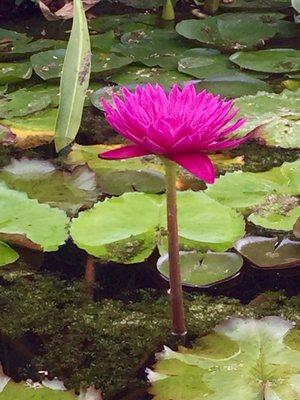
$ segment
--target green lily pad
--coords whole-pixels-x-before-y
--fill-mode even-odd
[[[107,53],[111,51],[112,49],[118,42],[113,31],[109,31],[103,34],[93,35],[90,36],[91,49],[101,51]]]
[[[300,98],[298,92],[285,91],[280,94],[261,92],[254,96],[247,96],[236,99],[235,104],[240,110],[240,115],[246,117],[246,123],[241,129],[242,134],[248,132],[259,126],[264,125],[257,133],[256,138],[260,143],[265,145],[286,148],[299,148],[300,144]]]
[[[58,170],[50,161],[23,158],[19,160],[12,160],[10,164],[0,170],[0,179],[5,182],[8,187],[15,190],[26,192],[29,198],[37,199],[41,203],[47,203],[52,206],[65,210],[71,214],[75,214],[79,209],[91,207],[97,199],[98,194],[96,176],[94,172],[85,166],[76,167],[72,172],[62,171]]]
[[[45,144],[47,144],[53,140],[55,131],[55,126],[57,115],[57,109],[46,110],[22,117],[15,117],[8,119],[4,119],[0,120],[0,131],[4,130],[15,136],[15,146],[22,149],[36,147]]]
[[[118,70],[132,63],[132,59],[124,56],[112,53],[105,54],[98,52],[93,51],[92,60],[91,72],[93,77],[99,77],[99,74],[103,75],[104,74],[108,74],[112,73],[116,70]]]
[[[67,227],[69,220],[65,213],[61,210],[55,208],[51,208],[48,204],[40,204],[36,199],[29,199],[25,193],[20,192],[10,189],[2,182],[0,185],[0,236],[3,241],[10,243],[15,243],[27,247],[40,250],[51,251],[57,250],[59,246],[63,244],[67,238]]]
[[[2,266],[13,263],[14,262],[19,258],[19,254],[9,246],[5,243],[0,241],[0,266]]]
[[[230,280],[237,276],[243,265],[243,261],[242,257],[234,253],[217,253],[209,252],[205,254],[199,254],[196,252],[180,252],[180,260],[181,276],[183,285],[194,287],[210,287],[228,280]],[[157,265],[158,270],[165,278],[169,279],[169,270],[168,253],[159,258]]]
[[[276,167],[266,172],[254,173],[237,171],[232,173],[228,173],[218,178],[214,185],[209,185],[205,193],[216,200],[231,207],[237,208],[241,210],[247,210],[251,207],[265,202],[268,196],[273,194],[280,195],[299,195],[300,191],[300,160],[290,163],[285,163],[280,167]]]
[[[43,52],[38,53],[31,56],[31,60],[32,66],[35,72],[38,76],[44,80],[53,79],[59,78],[61,76],[62,68],[66,51],[65,49],[57,49],[53,50],[50,50]]]
[[[278,317],[266,317],[260,320],[232,318],[217,326],[212,334],[199,338],[192,349],[180,347],[178,353],[166,347],[160,355],[153,371],[148,370],[148,378],[152,384],[149,391],[154,400],[167,400],[171,399],[182,400],[200,399],[213,400],[217,399],[228,400],[235,399],[252,400],[256,399],[275,400],[295,400],[300,396],[299,377],[300,368],[299,335],[293,323]]]
[[[165,1],[166,0],[120,0],[120,3],[124,4],[127,6],[128,6],[139,9],[151,9],[160,7],[164,5]],[[178,0],[172,0],[173,5],[175,5],[176,4]]]
[[[269,10],[273,11],[275,9],[281,9],[290,7],[290,0],[236,0],[231,3],[223,3],[221,4],[221,8],[232,10],[255,10],[260,9],[265,10]]]
[[[168,71],[161,68],[151,67],[134,66],[130,66],[113,75],[109,80],[120,85],[137,84],[158,83],[167,88],[171,86],[176,83],[183,84],[191,80],[186,76],[186,75],[176,71]]]
[[[0,84],[2,85],[6,84],[22,82],[22,81],[30,79],[30,78],[32,74],[32,67],[30,63],[28,62],[17,62],[11,63],[5,62],[7,63],[0,63]]]
[[[24,116],[37,112],[49,107],[55,107],[58,105],[59,97],[59,88],[55,86],[45,85],[39,85],[28,88],[20,89],[14,92],[4,95],[0,100],[0,118],[8,118]]]
[[[279,243],[278,238],[274,238],[258,236],[248,236],[236,242],[235,249],[254,266],[263,269],[282,269],[295,266],[295,267],[299,266],[300,260],[300,241],[292,241],[288,239],[285,239]]]
[[[90,29],[100,32],[105,32],[109,31],[114,30],[120,33],[129,32],[141,29],[152,29],[155,25],[157,20],[157,16],[155,15],[144,13],[137,14],[131,14],[113,15],[113,19],[111,15],[104,15],[94,19],[89,22]]]
[[[272,49],[255,51],[243,52],[239,51],[230,56],[230,60],[237,65],[242,68],[256,71],[272,73],[278,73],[295,72],[300,70],[300,50],[290,49],[280,48],[282,49]]]
[[[235,50],[250,49],[260,44],[264,44],[264,41],[273,37],[276,33],[276,28],[269,23],[278,20],[277,14],[270,14],[268,18],[266,14],[244,13],[229,13],[207,18],[203,20],[185,20],[180,22],[176,25],[176,29],[179,34],[189,39],[197,40],[204,44],[227,50]]]
[[[136,62],[140,62],[150,67],[157,66],[161,66],[168,67],[168,62],[172,62],[172,58],[180,55],[188,48],[192,46],[188,41],[184,39],[173,30],[161,29],[155,29],[146,31],[142,30],[126,33],[121,38],[121,44],[115,46],[115,50],[116,50],[125,56],[131,57]],[[176,68],[176,62],[175,64],[175,70]]]
[[[108,199],[95,205],[93,209],[79,213],[79,217],[72,220],[71,233],[73,239],[77,246],[85,250],[90,254],[103,260],[110,260],[125,263],[136,263],[145,260],[152,252],[157,245],[161,246],[161,241],[165,240],[166,224],[165,195],[154,195],[137,193],[127,193],[117,198]],[[244,222],[241,215],[211,199],[201,192],[178,192],[179,228],[179,234],[182,247],[201,249],[226,250],[231,247],[234,242],[244,234]]]

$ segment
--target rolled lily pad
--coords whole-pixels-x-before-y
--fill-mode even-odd
[[[260,320],[235,318],[231,318],[215,328],[213,333],[198,339],[193,348],[179,347],[178,353],[166,347],[157,357],[157,361],[152,370],[148,370],[148,378],[152,385],[149,390],[155,400],[163,400],[176,399],[180,400],[203,399],[209,400],[222,399],[252,400],[256,399],[275,400],[295,400],[300,396],[299,379],[300,366],[299,337],[299,331],[294,324],[279,317],[266,317]]]
[[[158,83],[167,88],[171,87],[174,83],[183,84],[191,80],[187,75],[181,73],[176,71],[168,71],[161,68],[155,68],[134,66],[130,66],[125,68],[120,72],[113,75],[109,80],[120,85],[137,84]]]
[[[19,254],[9,246],[5,243],[0,241],[0,267],[5,265],[10,264],[14,262],[19,258]]]
[[[189,39],[197,40],[204,44],[227,50],[241,50],[250,49],[258,45],[264,44],[264,41],[276,35],[276,28],[272,26],[268,22],[276,21],[278,17],[275,15],[268,18],[266,23],[266,15],[262,14],[248,13],[229,13],[207,18],[203,20],[185,20],[178,23],[176,29],[179,34]]]
[[[8,118],[24,116],[37,112],[49,107],[55,107],[58,105],[59,97],[59,86],[43,85],[38,85],[28,88],[20,89],[16,91],[3,96],[0,100],[0,118]]]
[[[9,131],[10,134],[15,135],[16,141],[15,146],[22,149],[35,147],[49,143],[53,140],[55,131],[55,126],[57,115],[57,109],[51,109],[32,114],[24,117],[12,117],[14,118],[0,120],[0,131],[4,129]]]
[[[242,68],[256,71],[272,73],[280,73],[293,72],[300,71],[300,50],[290,49],[280,48],[282,49],[272,49],[255,51],[245,52],[240,51],[235,53],[231,55],[230,60],[237,65]]]
[[[292,241],[286,238],[279,243],[278,238],[273,238],[257,236],[248,236],[236,242],[235,249],[247,260],[256,267],[263,269],[282,269],[290,267],[297,267],[300,263],[300,241]]]
[[[265,145],[286,148],[299,148],[300,144],[300,101],[299,92],[285,91],[280,94],[261,92],[254,96],[247,96],[236,99],[235,104],[240,110],[240,114],[246,118],[246,123],[241,129],[242,134],[248,132],[259,126],[263,126],[256,134],[256,138],[260,143]]]
[[[208,189],[205,191],[208,195],[222,203],[241,210],[247,210],[251,207],[265,202],[268,196],[273,195],[299,195],[300,191],[300,160],[293,163],[284,163],[281,167],[277,167],[265,172],[254,173],[237,171],[238,172],[228,173],[218,178],[214,185],[209,185]]]
[[[41,203],[47,203],[52,206],[65,210],[71,214],[75,214],[79,209],[91,207],[97,199],[98,194],[96,176],[94,172],[88,168],[83,166],[75,168],[73,172],[61,171],[57,169],[50,161],[23,158],[19,160],[12,160],[10,164],[0,170],[0,180],[4,181],[10,189],[26,192],[29,198],[37,199]]]
[[[117,198],[108,199],[95,205],[93,209],[79,213],[79,217],[72,220],[71,233],[73,239],[77,246],[85,250],[90,254],[104,261],[110,260],[125,263],[135,263],[143,261],[149,256],[157,245],[162,246],[161,242],[165,240],[166,222],[165,195],[153,195],[137,193],[127,193]],[[182,247],[192,249],[210,249],[220,251],[224,251],[231,247],[236,240],[244,235],[244,222],[242,216],[229,208],[221,205],[202,193],[185,191],[178,193],[179,225],[179,234]]]
[[[209,252],[203,255],[196,252],[180,252],[180,262],[182,282],[184,286],[202,288],[207,288],[217,284],[221,284],[238,276],[243,265],[243,261],[242,257],[234,253],[217,253]],[[157,265],[158,271],[167,279],[169,279],[169,270],[168,253],[159,258]]]
[[[28,62],[17,62],[11,63],[5,62],[7,63],[0,63],[0,83],[1,85],[20,82],[30,79],[30,78],[32,74],[32,67],[30,63]]]
[[[91,29],[100,32],[105,32],[109,31],[114,30],[120,33],[125,32],[130,32],[141,29],[148,30],[146,29],[151,29],[155,26],[157,19],[157,15],[138,13],[140,14],[130,14],[114,15],[113,18],[109,15],[101,16],[90,21],[89,25]]]
[[[53,251],[57,250],[59,246],[63,244],[67,238],[67,228],[69,220],[65,213],[61,210],[55,208],[51,208],[48,204],[40,204],[36,199],[29,199],[25,193],[20,192],[10,189],[2,182],[0,184],[0,239],[8,243],[12,243],[38,250]]]

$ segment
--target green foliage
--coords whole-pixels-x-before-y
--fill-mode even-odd
[[[216,327],[213,334],[200,338],[193,349],[180,348],[178,353],[166,348],[160,355],[154,370],[149,372],[149,377],[152,382],[150,393],[154,395],[154,400],[168,400],[175,397],[179,400],[188,400],[204,397],[208,400],[220,399],[229,400],[234,398],[248,400],[259,398],[285,400],[296,400],[300,394],[300,389],[298,384],[300,368],[300,338],[299,331],[294,330],[293,324],[281,318],[275,317],[267,317],[260,320],[233,318]]]
[[[123,301],[102,299],[95,303],[85,296],[84,288],[80,285],[60,281],[55,278],[37,276],[33,279],[19,279],[5,286],[0,286],[0,298],[1,306],[0,323],[2,333],[17,340],[28,332],[34,332],[42,338],[43,346],[43,355],[32,360],[30,370],[32,379],[32,371],[47,370],[62,379],[68,388],[77,388],[82,384],[88,386],[95,383],[103,390],[105,399],[121,390],[138,384],[137,374],[138,368],[143,368],[141,360],[157,351],[163,343],[171,344],[172,340],[170,331],[168,298],[153,291],[131,294],[132,300]],[[240,317],[258,317],[266,315],[280,315],[300,324],[299,306],[296,298],[288,300],[284,296],[278,294],[265,297],[265,301],[252,307],[243,305],[234,299],[187,295],[185,301],[189,330],[192,336],[200,336],[210,331],[216,324],[233,315]],[[23,375],[23,380],[29,376]]]
[[[91,54],[89,34],[87,23],[81,0],[74,0],[74,12],[73,25],[64,61],[60,85],[60,99],[59,108],[55,131],[55,142],[56,150],[60,151],[74,140],[77,134],[80,125],[85,98],[86,93],[89,83],[91,63]]]
[[[13,62],[9,63],[0,63],[0,83],[1,85],[9,83],[15,83],[30,79],[30,78],[32,74],[32,67],[30,63],[28,62]]]
[[[165,195],[149,195],[142,193],[127,193],[117,198],[107,199],[96,204],[93,209],[79,213],[79,218],[73,219],[71,227],[71,235],[76,245],[102,260],[120,261],[124,263],[136,263],[145,260],[152,252],[157,244],[162,254],[166,252],[166,222]],[[244,235],[244,225],[243,218],[233,210],[213,200],[204,194],[186,191],[178,193],[179,231],[181,246],[185,249],[209,249],[222,251],[231,247],[234,242]]]
[[[1,266],[12,263],[18,259],[19,257],[18,253],[5,243],[0,241],[0,266]]]

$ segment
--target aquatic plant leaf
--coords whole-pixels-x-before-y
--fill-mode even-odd
[[[51,208],[48,204],[40,204],[36,199],[29,199],[25,193],[20,192],[10,189],[2,182],[0,182],[0,237],[4,242],[20,244],[25,247],[41,250],[50,251],[56,251],[58,247],[64,243],[67,237],[67,227],[69,220],[65,213],[61,210],[55,208]]]
[[[297,13],[300,13],[300,4],[299,0],[290,0],[292,1],[292,5],[295,10],[299,12]]]
[[[19,258],[19,254],[8,245],[5,243],[0,241],[0,266],[2,266],[13,263],[14,262]],[[0,386],[1,388],[1,383]]]
[[[89,83],[91,64],[91,52],[89,34],[86,17],[81,0],[74,0],[74,12],[72,29],[68,44],[64,61],[60,83],[60,99],[58,113],[55,130],[55,146],[57,151],[60,151],[74,140],[77,134],[81,121],[85,98]]]
[[[66,50],[64,49],[53,49],[55,50],[50,50],[32,55],[30,59],[32,64],[33,69],[38,76],[44,80],[60,78],[64,61]]]
[[[71,235],[76,245],[104,261],[110,260],[125,263],[134,263],[143,261],[149,256],[157,245],[162,246],[161,241],[165,240],[166,220],[165,199],[164,195],[152,195],[137,192],[133,193],[127,193],[117,198],[108,199],[103,202],[98,203],[90,210],[79,213],[79,217],[72,220]],[[238,239],[244,235],[244,222],[242,216],[230,209],[214,201],[202,193],[186,192],[178,192],[179,232],[181,244],[187,248],[226,250]]]
[[[230,10],[255,10],[255,11],[260,9],[263,10],[268,10],[272,11],[275,9],[281,9],[285,8],[290,7],[290,0],[235,0],[234,2],[228,3],[223,3],[219,6],[223,9]]]
[[[0,63],[0,83],[1,85],[21,82],[30,79],[30,78],[32,74],[32,67],[30,63],[31,62],[6,62],[4,63]]]
[[[200,254],[196,252],[180,252],[180,260],[181,276],[183,284],[194,287],[207,287],[215,285],[231,279],[237,275],[243,266],[243,258],[235,253],[219,253],[209,252],[204,254]],[[169,268],[168,253],[160,257],[157,263],[158,270],[164,277],[169,278]]]
[[[100,32],[105,32],[113,30],[119,33],[130,32],[142,29],[146,30],[151,29],[155,26],[157,19],[158,19],[156,15],[144,13],[136,13],[132,14],[128,14],[114,15],[113,19],[110,15],[103,15],[89,21],[89,25],[92,30]]]
[[[120,85],[137,84],[158,83],[167,88],[170,88],[174,83],[183,84],[191,80],[188,76],[179,72],[175,71],[168,71],[161,68],[151,67],[133,66],[129,66],[121,71],[113,75],[109,80],[116,83]]]
[[[139,9],[151,9],[160,7],[164,5],[165,0],[120,0],[120,3],[124,4],[131,7]],[[175,5],[176,4],[178,0],[172,0],[173,5]]]
[[[241,132],[245,133],[259,126],[263,127],[256,133],[256,138],[260,143],[265,145],[286,148],[299,148],[300,144],[300,100],[299,93],[286,90],[280,94],[260,92],[253,96],[247,96],[236,99],[235,104],[240,110],[240,114],[246,117],[246,124],[241,128]]]
[[[226,173],[224,176],[220,176],[216,181],[214,185],[209,185],[205,193],[211,197],[228,206],[240,209],[245,210],[252,206],[263,203],[269,195],[275,194],[280,195],[299,195],[300,191],[300,160],[290,163],[285,163],[280,167],[275,167],[268,171],[255,173],[238,171],[230,173]]]
[[[50,161],[23,158],[19,160],[13,159],[10,164],[0,170],[0,179],[5,182],[8,187],[15,190],[26,192],[29,198],[37,199],[41,203],[47,203],[53,207],[57,207],[71,214],[75,214],[80,208],[90,208],[97,199],[98,193],[96,177],[95,172],[84,166],[77,167],[71,172],[58,170]]]
[[[112,53],[105,54],[99,51],[94,51],[92,57],[92,62],[91,71],[94,77],[99,77],[99,74],[104,73],[108,74],[109,73],[113,73],[114,71],[131,64],[133,60],[131,58],[116,54]]]
[[[286,238],[279,243],[278,238],[274,238],[258,236],[248,236],[241,239],[235,243],[235,249],[247,260],[256,267],[268,269],[281,269],[299,265],[300,259],[300,241],[292,241]]]
[[[294,225],[296,221],[300,216],[300,205],[296,206],[290,210],[286,211],[287,210],[276,210],[271,204],[268,209],[264,210],[262,214],[259,210],[250,214],[247,218],[249,222],[267,229],[279,230],[284,231],[292,231]]]
[[[272,49],[255,51],[243,52],[239,51],[230,56],[230,60],[237,65],[242,68],[256,71],[272,73],[280,73],[295,72],[300,70],[300,50],[292,49],[281,48],[277,49]]]
[[[8,119],[14,117],[27,116],[25,115],[31,114],[49,107],[55,107],[58,105],[59,97],[59,89],[57,86],[45,85],[37,85],[32,87],[20,89],[16,91],[7,94],[0,98],[0,118],[4,118]]]
[[[0,131],[4,129],[8,131],[10,134],[15,136],[15,146],[22,149],[31,148],[50,143],[54,139],[55,126],[57,115],[57,109],[50,109],[22,117],[15,117],[8,119],[4,119],[0,120]]]
[[[198,339],[193,349],[180,347],[178,353],[166,347],[159,357],[153,371],[148,371],[148,377],[152,384],[149,392],[154,396],[154,400],[168,400],[173,397],[179,400],[205,398],[209,400],[221,399],[225,400],[236,399],[251,400],[257,398],[284,400],[295,400],[300,396],[299,379],[300,366],[299,335],[293,335],[294,324],[279,317],[266,317],[260,320],[232,318],[217,326],[211,334]]]
[[[176,26],[176,31],[181,35],[189,39],[197,40],[204,44],[227,50],[239,50],[252,48],[259,44],[263,44],[265,40],[274,37],[277,29],[266,22],[264,14],[246,13],[229,13],[217,16],[209,17],[203,20],[190,19],[179,22]],[[252,30],[255,24],[256,29]]]
[[[90,38],[91,48],[97,50],[107,53],[111,51],[112,49],[118,42],[116,38],[113,30],[111,30],[107,32],[102,34],[94,35],[90,36]]]

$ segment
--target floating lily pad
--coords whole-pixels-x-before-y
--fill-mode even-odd
[[[209,196],[228,206],[243,210],[247,210],[252,206],[264,203],[269,195],[299,195],[300,191],[300,160],[293,163],[285,163],[280,167],[276,167],[266,172],[253,173],[237,171],[232,173],[228,173],[218,178],[214,185],[210,185],[206,191]]]
[[[229,13],[217,16],[209,17],[203,20],[184,20],[177,24],[176,29],[179,34],[189,39],[197,40],[202,43],[227,50],[239,50],[252,48],[260,44],[264,44],[265,40],[273,37],[276,33],[276,28],[269,23],[278,20],[277,14],[270,14],[268,19],[266,14],[244,13]]]
[[[22,149],[31,148],[50,143],[54,138],[56,118],[57,118],[57,109],[50,109],[23,117],[14,117],[10,119],[6,119],[0,120],[0,131],[4,129],[9,131],[10,134],[15,135],[16,141],[15,146]]]
[[[253,265],[259,268],[266,269],[281,269],[299,265],[300,261],[300,241],[293,241],[286,239],[280,242],[277,238],[273,238],[257,236],[248,236],[238,241],[235,245],[236,250]]]
[[[49,107],[55,107],[58,105],[59,97],[59,89],[57,86],[43,85],[39,85],[28,88],[20,89],[16,91],[3,96],[0,100],[0,118],[8,118],[24,116],[37,112]]]
[[[11,63],[5,62],[7,63],[0,63],[0,83],[1,85],[6,84],[21,82],[21,81],[30,79],[30,78],[32,74],[32,67],[30,63],[28,62],[17,62]]]
[[[49,161],[23,158],[19,160],[12,160],[10,164],[0,170],[0,179],[6,183],[8,187],[19,191],[26,192],[29,198],[37,199],[41,203],[47,203],[52,206],[62,209],[74,215],[79,209],[91,207],[97,199],[98,192],[95,173],[88,168],[83,166],[74,169],[72,173],[66,171],[64,172],[59,170]]]
[[[9,246],[5,243],[0,241],[0,266],[2,266],[13,263],[14,262],[19,258],[19,254]]]
[[[96,204],[93,209],[79,213],[79,217],[72,220],[71,235],[77,246],[85,250],[90,254],[103,260],[110,260],[125,263],[136,263],[145,260],[152,252],[157,245],[162,246],[161,241],[165,241],[166,223],[165,195],[152,195],[140,193],[127,193],[117,198],[113,198]],[[241,215],[211,199],[201,192],[178,192],[179,226],[179,234],[182,247],[201,249],[226,250],[231,247],[234,242],[244,234],[244,222]]]
[[[111,15],[106,15],[98,17],[90,21],[89,24],[90,28],[96,31],[101,32],[106,32],[112,30],[119,32],[129,32],[141,29],[148,30],[146,29],[151,29],[155,26],[157,19],[157,15],[138,13],[140,14],[131,14],[113,15],[113,19]]]
[[[149,390],[155,400],[163,400],[176,399],[180,400],[203,399],[209,400],[222,399],[235,399],[252,400],[256,399],[275,400],[295,400],[300,397],[299,376],[300,368],[299,331],[294,324],[279,317],[266,317],[260,320],[232,318],[217,326],[212,334],[199,338],[192,349],[183,347],[177,352],[165,347],[163,352],[158,355],[158,360],[152,370],[148,370],[148,378],[152,384]]]
[[[67,238],[67,227],[69,220],[63,211],[55,208],[51,208],[48,204],[40,204],[36,199],[29,199],[25,193],[20,192],[10,189],[3,183],[0,184],[0,237],[4,242],[13,243],[38,250],[53,251],[57,250],[59,246],[63,244]]]
[[[191,80],[186,75],[176,71],[168,71],[161,68],[155,68],[134,66],[130,66],[125,68],[120,72],[113,75],[110,80],[120,85],[135,84],[158,83],[167,88],[171,86],[176,83],[183,84]]]
[[[111,51],[112,49],[118,42],[113,31],[109,31],[105,33],[97,35],[91,35],[90,38],[91,48],[100,51],[107,53]]]
[[[242,68],[256,71],[272,73],[278,73],[295,72],[300,70],[300,50],[290,49],[280,48],[282,49],[272,49],[255,51],[243,52],[238,52],[231,55],[230,60],[237,65]]]
[[[140,62],[150,67],[155,66],[161,66],[168,67],[168,60],[173,66],[172,58],[182,54],[187,48],[191,47],[191,45],[188,41],[184,39],[173,30],[159,29],[155,29],[146,31],[142,30],[126,33],[121,37],[121,44],[115,46],[115,50],[126,56],[131,57],[136,62]],[[176,68],[176,61],[175,63],[175,70]]]
[[[243,261],[242,257],[234,253],[217,253],[209,252],[203,255],[196,252],[180,252],[180,264],[182,281],[184,286],[207,288],[235,278],[239,273],[243,265]],[[168,253],[159,258],[157,265],[158,271],[167,279],[169,279],[169,270]]]
[[[50,50],[43,52],[38,53],[31,56],[31,60],[32,66],[36,74],[44,80],[59,78],[61,76],[62,68],[66,51],[65,49],[58,49],[54,50]]]
[[[127,6],[128,6],[139,9],[151,9],[160,7],[164,5],[165,1],[166,0],[120,0],[120,3],[124,4]],[[172,0],[173,5],[175,5],[176,4],[178,0]]]
[[[132,63],[132,59],[128,57],[123,56],[112,53],[105,54],[98,52],[93,52],[92,59],[91,73],[95,75],[91,75],[96,77],[100,74],[107,74],[126,66]]]

